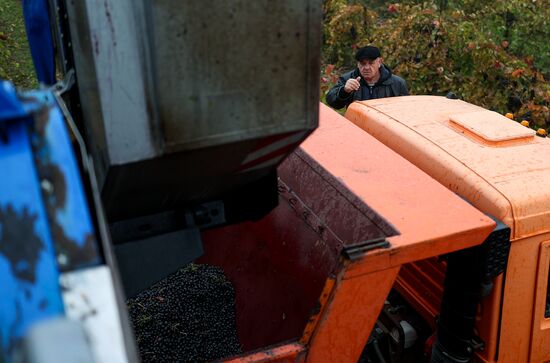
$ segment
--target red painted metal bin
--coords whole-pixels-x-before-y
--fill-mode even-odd
[[[320,126],[279,168],[279,206],[262,220],[207,231],[203,235],[205,256],[198,262],[221,266],[235,287],[237,328],[244,354],[230,359],[236,362],[293,361],[324,362],[357,362],[402,264],[481,244],[495,227],[495,223],[407,161],[333,111],[321,105]]]

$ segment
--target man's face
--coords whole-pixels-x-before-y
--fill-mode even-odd
[[[363,78],[367,79],[371,79],[374,78],[379,75],[381,62],[381,58],[379,57],[374,60],[366,59],[357,62],[357,66]]]

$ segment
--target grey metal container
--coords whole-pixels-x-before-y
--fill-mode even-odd
[[[318,124],[321,0],[221,0],[217,1],[145,0],[66,0],[77,80],[88,145],[93,155],[107,213],[112,220],[167,210],[189,202],[216,198],[255,181],[271,172]]]

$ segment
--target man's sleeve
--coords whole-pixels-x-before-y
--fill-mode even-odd
[[[340,77],[337,84],[330,89],[326,95],[326,100],[328,104],[332,107],[336,109],[340,109],[347,106],[351,100],[352,93],[345,93],[344,88],[346,81],[345,77]]]

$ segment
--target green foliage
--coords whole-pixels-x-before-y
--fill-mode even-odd
[[[0,0],[0,79],[4,79],[12,81],[17,86],[23,88],[33,88],[37,87],[37,82],[26,37],[22,13],[22,6],[20,0]]]
[[[323,48],[324,60],[327,63],[348,63],[352,61],[354,50],[357,49],[357,42],[367,37],[371,29],[371,25],[376,17],[374,13],[361,4],[354,4],[348,5],[346,0],[326,0],[324,6],[324,50]]]
[[[341,52],[353,53],[353,45],[375,44],[381,47],[385,63],[408,81],[411,93],[443,95],[450,91],[467,101],[501,113],[513,112],[519,121],[523,118],[532,120],[533,127],[550,127],[550,86],[548,80],[550,76],[550,7],[544,4],[545,0],[510,0],[506,2],[482,2],[470,0],[454,1],[435,0],[422,2],[409,0],[394,4],[389,3],[376,13],[357,8],[355,3],[345,6],[340,1],[338,7],[332,7],[333,1],[325,1],[326,12],[334,15],[325,22],[325,27],[338,24],[330,34],[330,51],[334,54]],[[370,27],[362,38],[352,40],[346,31],[352,28],[347,22],[358,17]],[[336,68],[349,68],[354,66],[354,60],[343,57],[329,57],[324,58],[332,61]],[[329,88],[332,80],[322,74],[322,88]],[[329,46],[325,41],[325,52]],[[335,50],[337,43],[341,50]]]
[[[462,0],[457,2],[456,8],[461,10],[464,17],[474,21],[480,33],[488,34],[497,45],[505,42],[507,52],[520,58],[531,56],[531,60],[540,71],[550,77],[550,31],[550,7],[546,0],[515,0],[488,2],[469,0]]]

